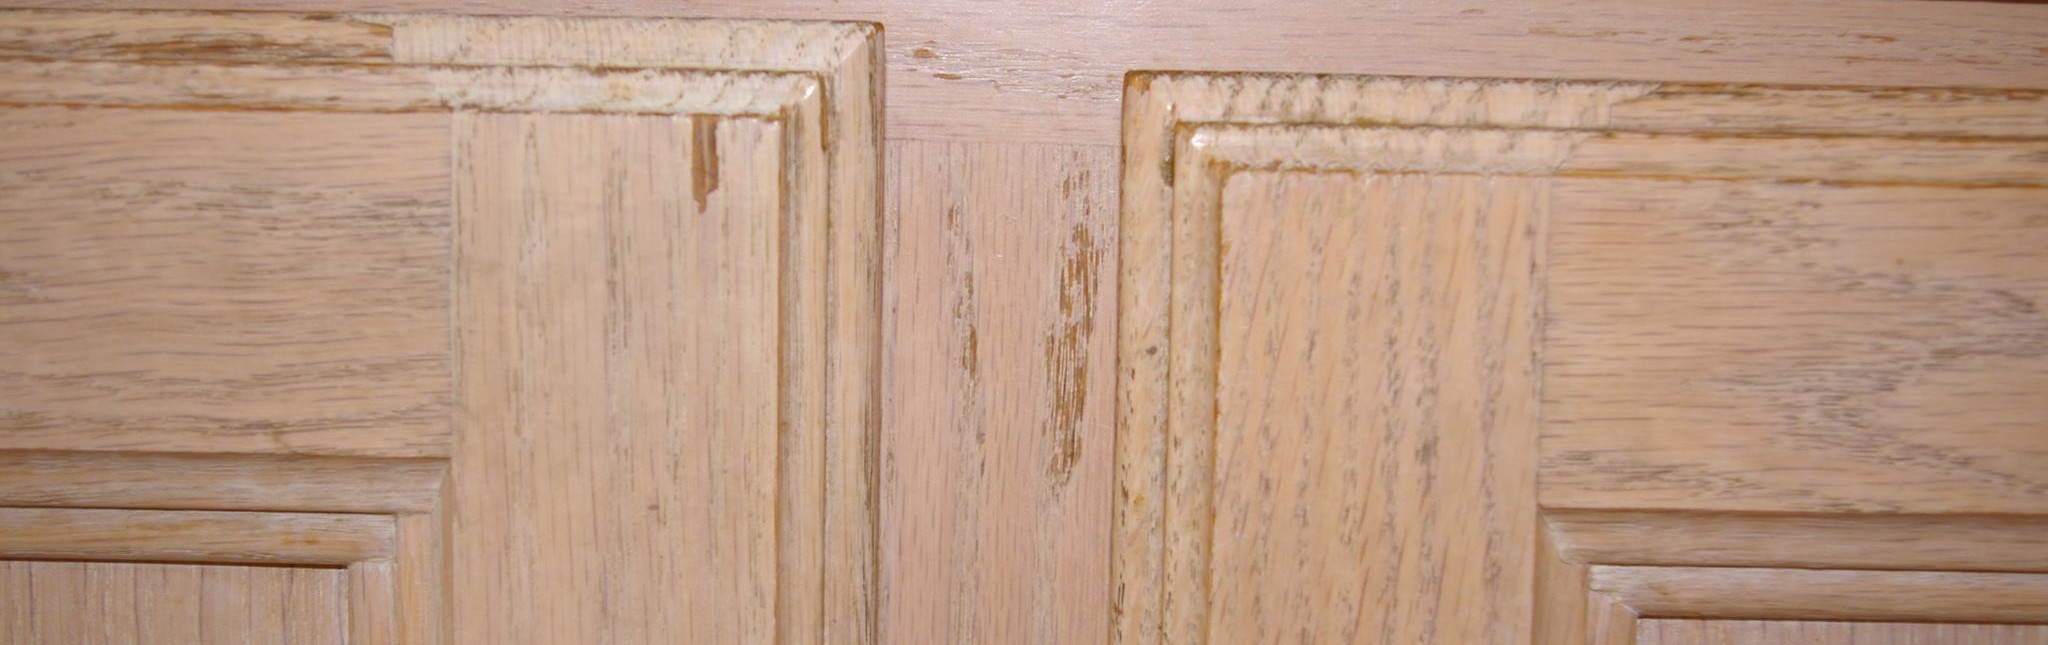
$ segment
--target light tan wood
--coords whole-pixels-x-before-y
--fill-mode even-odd
[[[1114,297],[1114,226],[1095,209],[1114,190],[1116,154],[1113,148],[1064,149],[1057,146],[898,141],[888,150],[896,247],[889,255],[894,287],[889,294],[893,373],[886,412],[892,450],[884,454],[884,568],[892,573],[892,601],[885,606],[890,639],[896,642],[1100,642],[1108,628],[1106,552],[1109,467],[1114,371],[1111,321],[1098,315]],[[1009,177],[1036,178],[1014,189],[998,190]]]
[[[1781,515],[1572,510],[1552,509],[1545,512],[1545,521],[1562,544],[1558,553],[1565,560],[1620,565],[1664,565],[2036,572],[2048,571],[2048,521],[2038,517],[1994,517],[1911,515]]]
[[[1502,77],[1544,77],[1759,83],[1852,83],[1899,86],[2048,87],[2037,42],[2048,26],[2038,10],[2018,5],[1845,0],[1795,3],[1749,0],[1723,2],[1518,0],[1486,3],[1310,0],[1277,12],[1248,7],[1108,4],[1068,0],[1005,5],[903,0],[842,4],[823,0],[563,2],[543,0],[95,0],[84,7],[376,11],[860,20],[886,24],[890,32],[889,133],[904,138],[1103,145],[1116,140],[1121,76],[1132,69],[1195,69]],[[13,5],[79,7],[70,0],[10,0]],[[320,56],[350,56],[352,47],[322,49]]]
[[[0,448],[442,456],[447,453],[449,404],[447,302],[449,162],[445,115],[305,115],[263,112],[193,113],[32,107],[0,110],[0,126],[9,132],[0,156],[0,316],[9,331],[0,335]]]
[[[0,508],[0,558],[70,560],[264,564],[335,566],[391,555],[395,528],[391,517],[364,514],[244,513],[192,511],[141,511],[137,510]]]
[[[259,511],[269,510],[344,513],[428,513],[437,508],[446,462],[429,459],[316,458],[297,456],[17,451],[0,451],[0,506],[31,507]]]
[[[1884,623],[1768,621],[1709,621],[1682,619],[1656,619],[1640,622],[1639,644],[1646,645],[2038,645],[2048,642],[2048,626],[2032,625],[1908,624]]]
[[[1612,594],[1640,616],[1667,617],[1820,620],[1987,622],[2048,622],[2048,574],[1955,572],[1661,567],[1595,565],[1588,576],[1591,589]]]
[[[157,564],[0,561],[0,642],[25,645],[194,645],[221,643],[272,643],[298,645],[337,645],[354,642],[341,619],[347,611],[342,574],[334,569]]]
[[[1727,510],[2039,513],[2048,508],[2048,447],[2038,424],[2048,404],[2039,394],[2048,372],[2048,315],[2035,304],[2048,299],[2048,228],[2042,225],[2039,191],[1905,187],[1846,188],[1811,185],[1640,185],[1628,192],[1573,182],[1558,189],[1574,207],[1555,224],[1553,253],[1584,259],[1552,274],[1546,363],[1545,504],[1568,507],[1723,509]]]
[[[1116,579],[1120,642],[1235,642],[1278,635],[1353,641],[1362,623],[1385,629],[1375,640],[1634,643],[1639,616],[1995,622],[2036,620],[2041,525],[2031,517],[1680,514],[1636,508],[1797,511],[2035,512],[2042,498],[2036,398],[2038,243],[2039,140],[1924,138],[1910,122],[1888,128],[1902,136],[1802,136],[1806,121],[1757,115],[1844,100],[1759,90],[1769,110],[1712,97],[1688,117],[1703,123],[1764,122],[1770,133],[1682,131],[1681,104],[1697,89],[1554,82],[1164,74],[1132,76],[1127,99]],[[1660,392],[1642,366],[1665,360],[1673,393],[1725,374],[1799,378],[1798,363],[1741,371],[1777,356],[1836,367],[1839,377],[1682,400]],[[1511,403],[1536,386],[1535,342],[1459,316],[1507,316],[1517,303],[1533,329],[1536,302],[1546,302],[1544,419]],[[1540,541],[1520,530],[1535,518],[1534,436],[1542,429],[1544,505],[1613,508],[1611,513],[1559,510]],[[1875,342],[1918,334],[1956,347],[1884,377],[1885,353],[1919,353],[1918,345]],[[1486,501],[1441,520],[1382,511],[1435,495]],[[1969,124],[1984,96],[1905,110],[1928,119],[1945,110]],[[1780,391],[1799,398],[1755,414],[1745,436],[1740,409]],[[1431,632],[1492,624],[1504,630],[1491,637]],[[1752,347],[1715,337],[1711,316],[1725,311],[1725,327]],[[1655,434],[1660,404],[1687,422]],[[1537,588],[1533,626],[1493,618],[1521,615]],[[1423,599],[1456,598],[1447,622]],[[1778,244],[1741,226],[1798,234]],[[1464,418],[1432,411],[1479,401]],[[1833,567],[1930,569],[1902,572],[1819,570]],[[2048,107],[2033,101],[2028,123],[2048,120]],[[1575,261],[1544,275],[1544,256]],[[1723,246],[1679,251],[1694,236]],[[1434,573],[1486,571],[1486,577],[1437,578]],[[1615,117],[1646,103],[1654,108],[1625,122]],[[1896,382],[1928,385],[1892,398]],[[1774,448],[1775,436],[1808,444]],[[1441,456],[1452,476],[1427,467]]]
[[[309,332],[362,342],[328,349],[338,359],[402,345],[372,335],[380,311],[426,320],[402,330],[436,350],[413,361],[430,375],[405,390],[430,402],[428,428],[387,427],[368,417],[287,446],[288,429],[252,422],[244,440],[203,419],[179,426],[154,419],[81,435],[75,421],[22,415],[0,458],[22,467],[0,493],[40,509],[10,509],[12,524],[65,519],[16,536],[15,551],[32,557],[254,560],[347,567],[350,624],[362,643],[611,639],[873,642],[877,633],[875,438],[880,416],[879,31],[869,25],[724,21],[597,21],[396,16],[230,16],[212,25],[201,13],[108,14],[0,11],[10,62],[0,80],[1,111],[49,131],[33,142],[73,158],[18,147],[22,190],[47,189],[49,175],[80,168],[122,181],[158,162],[208,190],[223,177],[287,180],[323,170],[341,200],[297,187],[313,212],[276,212],[248,232],[188,218],[120,250],[89,237],[128,231],[135,213],[104,208],[105,193],[81,189],[23,214],[100,208],[102,223],[69,240],[38,227],[10,231],[9,239],[124,268],[138,251],[174,262],[191,246],[150,247],[166,235],[215,235],[227,268],[166,289],[165,302],[191,306],[179,288],[215,289],[230,314],[250,281],[366,318],[298,319]],[[411,201],[430,236],[417,249],[326,233],[320,211],[380,197],[363,183],[426,194]],[[417,280],[425,299],[333,270],[321,274],[366,303],[311,292],[232,252],[286,263],[325,262]],[[367,398],[350,395],[364,369],[328,359],[330,372],[267,385],[302,396],[275,413]],[[377,528],[373,536],[264,548],[290,524],[333,517]],[[178,403],[246,414],[263,408],[186,399],[245,395],[246,384],[163,379],[181,388],[138,410]],[[61,273],[140,326],[167,324],[114,297],[133,287],[86,280],[74,267],[24,266],[9,278]],[[116,388],[84,376],[15,380],[71,386],[45,399],[96,411]],[[452,457],[454,462],[153,454],[134,450]],[[280,230],[329,245],[242,249],[227,242]],[[145,362],[186,351],[185,370],[208,368],[206,352],[145,346],[128,350]],[[272,333],[280,314],[261,310],[219,336]],[[308,161],[260,155],[279,138],[321,153]],[[94,522],[89,541],[60,547],[28,543]],[[44,323],[82,348],[110,330]],[[236,536],[202,527],[149,533],[172,518],[246,529]],[[369,147],[396,146],[419,161],[381,166]],[[591,318],[576,297],[618,303],[613,318]],[[47,340],[8,336],[24,356],[45,357]],[[195,140],[225,147],[206,156],[173,156]],[[378,444],[378,431],[421,444],[400,449]],[[490,344],[504,333],[524,334],[530,345]],[[11,293],[38,299],[46,289],[29,283]],[[595,342],[596,353],[546,353]],[[290,513],[215,513],[193,509],[276,510]],[[412,139],[373,134],[390,123]],[[460,439],[450,448],[449,400]],[[67,362],[105,368],[97,354]],[[259,199],[244,208],[287,210]],[[378,234],[410,230],[378,221]],[[166,510],[83,510],[97,505]]]

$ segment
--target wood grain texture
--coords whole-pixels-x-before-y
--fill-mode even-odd
[[[438,643],[515,614],[548,626],[497,633],[565,641],[681,635],[700,639],[870,642],[876,638],[876,429],[879,424],[879,29],[858,24],[647,20],[604,21],[400,16],[228,16],[212,25],[205,14],[2,11],[0,27],[10,38],[0,100],[35,114],[140,114],[157,121],[126,126],[141,133],[262,110],[293,126],[234,133],[238,153],[330,123],[366,127],[373,118],[409,119],[425,136],[399,145],[431,153],[438,239],[422,277],[438,300],[422,311],[436,320],[409,330],[438,344],[438,388],[423,388],[445,425],[448,371],[465,376],[455,416],[466,437],[451,456],[446,425],[407,433],[430,447],[410,453],[359,444],[330,453],[458,458],[453,489],[443,488],[438,463],[208,461],[208,457],[125,453],[101,463],[50,453],[7,453],[31,471],[11,494],[36,505],[337,509],[382,527],[376,552],[316,562],[347,567],[353,626],[365,642]],[[442,620],[451,607],[452,548],[481,541],[487,548],[468,552],[476,603],[536,601],[555,613],[498,608],[466,624]],[[153,511],[108,511],[106,553],[177,550],[118,529]],[[82,443],[50,429],[50,440],[4,448],[228,451],[220,446]],[[44,165],[134,172],[137,157],[112,156],[112,163],[23,155]],[[548,354],[591,339],[611,352],[588,384],[582,355]],[[448,361],[449,280],[457,277],[456,346],[470,363]],[[574,533],[536,547],[530,536],[565,513]],[[587,293],[611,298],[614,317],[591,319],[578,306]],[[559,503],[512,507],[509,518],[488,513],[495,503],[551,494]],[[527,346],[490,342],[528,322],[538,340]],[[476,294],[523,278],[559,288]],[[171,167],[206,180],[220,158],[183,158],[199,167]],[[375,174],[340,165],[329,180],[378,182]],[[315,172],[270,158],[257,176]],[[301,145],[320,148],[362,128],[340,127]],[[446,226],[451,217],[466,233],[451,259]],[[582,410],[599,412],[597,425],[556,424]],[[377,468],[393,468],[383,482],[342,482]],[[542,590],[501,582],[537,570]],[[64,151],[79,138],[61,132],[44,138]],[[348,331],[352,322],[312,320],[307,326]],[[23,244],[62,241],[30,229]],[[557,605],[558,595],[585,593],[582,604]],[[297,248],[315,262],[333,249]],[[223,433],[201,428],[187,434],[218,441]],[[568,272],[536,277],[534,263]],[[247,452],[323,452],[272,446]],[[610,447],[575,452],[582,439]],[[29,513],[99,513],[54,507]],[[598,527],[579,523],[609,508]],[[227,546],[206,557],[240,558]],[[262,499],[249,486],[279,487]],[[221,522],[260,515],[216,514]]]
[[[434,456],[447,455],[449,402],[447,295],[449,163],[445,115],[319,115],[20,108],[0,110],[0,126],[9,133],[0,149],[0,318],[8,330],[0,339],[0,448]]]
[[[334,567],[375,558],[388,558],[393,552],[394,522],[390,516],[355,514],[267,513],[85,509],[0,508],[0,558],[33,559],[300,565]]]
[[[1640,622],[1638,641],[1641,645],[2041,645],[2048,642],[2048,625],[1922,624],[1830,622],[1653,619]]]
[[[1558,265],[1550,279],[1546,355],[1544,504],[1584,508],[1674,508],[1798,512],[2039,513],[2048,509],[2048,445],[2041,422],[2048,404],[2039,394],[2048,375],[2048,315],[2036,304],[2048,300],[2048,221],[2039,190],[1744,183],[1602,182],[1561,182],[1552,253],[1579,261]]]
[[[1661,565],[2029,572],[2048,572],[2048,521],[2035,517],[1994,517],[1925,515],[1796,515],[1547,509],[1543,518],[1556,539],[1558,556],[1570,561],[1622,565]]]
[[[1243,173],[1227,179],[1216,216],[1190,211],[1176,228],[1215,228],[1220,293],[1174,297],[1216,308],[1213,332],[1194,320],[1197,305],[1175,308],[1173,352],[1214,353],[1214,428],[1198,423],[1208,413],[1192,392],[1177,396],[1172,442],[1200,446],[1205,431],[1214,433],[1212,508],[1174,494],[1167,513],[1214,513],[1209,559],[1208,639],[1218,643],[1270,639],[1396,642],[1479,642],[1511,640],[1526,632],[1533,465],[1526,458],[1534,416],[1535,246],[1543,226],[1542,179]],[[1198,265],[1182,264],[1174,285],[1198,285]],[[1169,454],[1171,463],[1200,455],[1182,448]],[[1208,247],[1200,238],[1180,237],[1189,247]],[[1220,217],[1220,223],[1193,224],[1200,217]]]
[[[815,405],[818,359],[782,344],[783,330],[800,344],[819,322],[801,311],[783,312],[779,275],[821,273],[817,254],[785,254],[784,243],[804,221],[784,221],[779,123],[642,117],[466,115],[458,118],[457,155],[466,170],[457,191],[461,235],[459,301],[464,427],[456,455],[455,594],[457,641],[616,639],[635,643],[661,634],[701,641],[761,641],[806,625],[778,623],[779,604],[791,600],[814,604],[822,582],[816,558],[818,517],[800,514],[781,532],[782,509],[822,510],[816,417],[800,416]],[[782,534],[794,541],[797,552],[783,552]],[[778,474],[796,475],[784,490]],[[717,190],[699,189],[715,175]]]
[[[1073,0],[1046,0],[997,6],[968,0],[843,3],[809,0],[655,2],[648,0],[151,0],[9,0],[15,6],[359,11],[864,20],[889,25],[889,130],[891,137],[1104,145],[1116,140],[1121,76],[1131,69],[1206,69],[1447,76],[1546,77],[1745,83],[1814,83],[2043,89],[2048,59],[2037,50],[2048,23],[2037,7],[2002,4],[1847,0],[1797,3],[1745,0],[1717,3],[1611,0],[1539,0],[1438,2],[1312,0],[1277,13],[1253,7],[1106,4]]]
[[[1098,316],[1115,297],[1115,233],[1103,203],[1114,186],[1116,152],[1110,148],[905,141],[889,148],[891,248],[887,306],[891,346],[885,415],[883,562],[889,584],[884,627],[890,642],[1095,642],[1108,630],[1106,490],[1110,467],[1114,321]],[[1036,179],[1013,189],[1008,182],[1021,175]]]
[[[0,561],[0,642],[23,645],[180,645],[245,644],[334,645],[354,643],[342,619],[347,611],[343,577],[338,569],[157,564]]]
[[[1885,622],[2040,623],[2048,620],[2048,574],[1896,571],[1661,567],[1594,565],[1589,573],[1590,589],[1612,594],[1641,616],[1658,617],[1881,621]]]
[[[214,454],[0,451],[0,506],[29,507],[361,513],[428,513],[438,509],[446,462],[432,459],[367,459],[363,458]]]
[[[1308,83],[1277,95],[1186,92],[1182,80],[1135,77],[1127,105],[1116,573],[1119,642],[1233,642],[1275,634],[1304,639],[1449,642],[1514,640],[1528,633],[1534,528],[1535,340],[1547,179],[1458,174],[1460,142],[1390,140],[1392,147],[1340,143],[1310,151],[1324,135],[1311,126],[1273,125],[1277,139],[1240,146],[1226,142],[1217,125],[1180,124],[1191,117],[1287,123],[1382,107]],[[1445,101],[1448,112],[1422,111],[1424,118],[1490,117],[1491,107]],[[1549,168],[1569,146],[1537,143],[1528,149],[1534,169]],[[1480,156],[1478,172],[1514,172],[1516,155]],[[1423,99],[1435,87],[1420,79],[1396,82]],[[1553,95],[1507,84],[1501,99]],[[1324,163],[1347,154],[1354,163]]]

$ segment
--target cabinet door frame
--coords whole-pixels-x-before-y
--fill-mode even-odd
[[[1232,242],[1219,234],[1224,186],[1234,174],[1247,172],[1429,177],[1656,178],[2037,188],[2048,182],[2040,156],[2048,111],[2039,92],[1191,72],[1133,72],[1125,86],[1116,487],[1112,575],[1114,643],[1190,643],[1211,639],[1212,594],[1224,583],[1212,571],[1216,525],[1220,272]],[[1494,636],[1548,645],[1634,643],[1638,618],[2003,622],[2041,622],[2048,597],[2048,520],[2032,515],[1995,516],[1605,509],[1550,505],[1538,493],[1543,304],[1549,257],[1548,205],[1543,192],[1472,239],[1427,238],[1432,247],[1407,249],[1482,278],[1460,296],[1481,301],[1479,318],[1455,318],[1449,307],[1410,315],[1441,318],[1417,355],[1465,351],[1453,363],[1486,365],[1485,374],[1441,377],[1424,365],[1404,365],[1429,387],[1488,392],[1468,407],[1407,420],[1415,428],[1449,417],[1477,439],[1446,440],[1410,460],[1437,479],[1433,498],[1456,508],[1419,511],[1487,534],[1459,545],[1427,544],[1501,573],[1475,588],[1437,591],[1506,611],[1490,613]],[[1864,164],[1864,144],[1902,159],[1945,158],[1941,163]],[[1442,220],[1463,222],[1446,205]]]
[[[779,279],[804,295],[785,295],[778,332],[796,346],[775,369],[796,414],[778,429],[776,515],[802,522],[776,536],[778,554],[796,560],[776,568],[777,635],[796,641],[873,642],[878,632],[876,437],[880,419],[880,183],[882,43],[878,24],[846,22],[140,11],[0,10],[0,107],[47,106],[187,110],[254,110],[302,113],[442,113],[452,115],[529,115],[539,122],[582,115],[755,119],[780,123],[786,217],[810,254],[781,263]],[[454,206],[454,412],[443,438],[403,455],[173,453],[91,445],[0,448],[0,558],[317,566],[348,569],[350,642],[448,642],[453,636],[450,535],[466,451],[464,425],[492,417],[464,408],[520,402],[464,400],[463,376],[517,368],[510,358],[463,350],[464,325],[492,323],[461,317],[464,281],[492,277],[495,265],[466,256],[459,240],[469,217],[519,217],[521,213],[473,213]],[[473,166],[457,162],[450,178],[460,187]]]

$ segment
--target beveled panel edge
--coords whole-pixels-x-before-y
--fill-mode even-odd
[[[1173,243],[1177,195],[1188,195],[1214,208],[1229,174],[1246,169],[1322,172],[1440,172],[1658,178],[1623,160],[1604,159],[1590,172],[1569,167],[1578,144],[1588,139],[1650,141],[1664,135],[1697,140],[1756,138],[1856,139],[1938,147],[2013,146],[2007,160],[2030,161],[2048,132],[2048,93],[2027,91],[1822,87],[1239,73],[1136,71],[1127,75],[1124,90],[1118,388],[1112,538],[1112,642],[1151,643],[1166,639],[1170,590],[1165,504],[1169,496],[1167,419],[1174,396],[1168,379]],[[1589,587],[1589,564],[1562,553],[1547,521],[1537,528],[1536,643],[1634,643],[1636,612],[1621,594]],[[1475,135],[1531,139],[1506,159],[1489,158],[1474,145],[1471,159],[1457,160],[1454,145],[1405,149],[1406,159],[1361,159],[1349,138],[1403,136],[1471,137]],[[1768,167],[1733,179],[1845,180],[1837,176],[1807,176]],[[1871,183],[1979,184],[1934,176],[1870,178]],[[2043,177],[2029,166],[2016,174],[2021,181],[1989,185],[2040,185]],[[1998,99],[1988,110],[1954,99],[1964,95]],[[1825,107],[1826,119],[1805,118],[1800,111]]]

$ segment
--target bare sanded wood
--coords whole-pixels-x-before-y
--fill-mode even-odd
[[[2044,88],[2044,60],[2037,48],[2047,26],[2037,7],[1983,3],[1885,2],[1879,10],[1863,0],[1788,3],[1769,0],[1735,0],[1717,3],[1535,0],[1480,3],[1312,0],[1277,11],[1256,7],[1161,4],[1115,5],[1073,0],[1010,5],[902,0],[850,4],[812,0],[566,3],[538,0],[96,0],[83,6],[322,11],[376,11],[860,20],[886,24],[890,32],[889,133],[904,138],[1104,145],[1116,141],[1121,77],[1131,69],[1196,69],[1504,77],[1548,77],[1749,83],[1807,83]],[[70,0],[10,0],[16,6],[78,7]]]
[[[1588,575],[1591,589],[1612,594],[1641,616],[1660,617],[1819,620],[1986,622],[2048,622],[2048,574],[2012,573],[1661,567],[1594,565]]]
[[[395,261],[382,269],[421,280],[436,298],[418,312],[434,319],[407,330],[436,344],[436,386],[410,389],[437,404],[434,429],[376,428],[429,443],[425,450],[263,446],[244,451],[449,457],[446,379],[451,367],[477,382],[514,383],[515,389],[468,400],[455,416],[467,429],[453,489],[442,488],[443,466],[424,462],[205,462],[205,456],[123,454],[100,464],[49,453],[23,454],[19,497],[35,505],[356,511],[383,528],[377,552],[319,560],[348,567],[353,626],[367,642],[433,643],[506,626],[504,596],[562,611],[517,612],[557,631],[514,629],[494,637],[647,640],[679,634],[709,639],[869,642],[877,636],[875,439],[879,418],[879,30],[859,24],[710,21],[601,21],[399,16],[229,16],[211,29],[202,13],[107,14],[4,11],[0,27],[10,38],[0,103],[65,107],[22,109],[21,114],[143,114],[155,135],[259,109],[282,127],[233,133],[242,153],[283,138],[316,148],[390,118],[420,126],[417,141],[370,141],[429,154],[436,239],[416,272]],[[530,321],[566,320],[567,334],[534,334],[539,347],[593,339],[611,350],[597,377],[526,355],[463,353],[469,364],[448,362],[449,264],[482,281],[551,256],[562,267],[597,258],[598,273],[552,274],[558,293],[513,292],[461,300],[471,306],[502,303],[525,313],[457,319],[456,347]],[[6,448],[225,451],[220,445],[73,442],[76,423],[48,424],[50,439]],[[466,588],[448,586],[450,551],[475,540],[471,614],[452,604]],[[535,221],[562,232],[504,252],[476,242]],[[568,391],[595,383],[607,397],[532,401],[524,393],[552,379]],[[608,296],[618,317],[593,321],[560,294]],[[503,519],[479,509],[523,497],[521,489],[554,498]],[[144,155],[95,164],[23,155],[44,165],[130,171]],[[579,428],[535,410],[596,410],[607,421]],[[531,570],[573,572],[534,589],[503,582]],[[616,216],[612,237],[582,238],[589,212]],[[524,541],[535,524],[571,529],[544,549]],[[512,459],[537,457],[588,468],[500,469]],[[109,552],[156,549],[140,536],[109,537]],[[215,158],[184,158],[194,184],[209,180]],[[316,169],[274,160],[252,173],[291,176]],[[379,183],[379,177],[341,164],[330,181]],[[577,441],[615,437],[621,452],[569,450]],[[355,386],[333,376],[272,387]],[[452,221],[468,235],[450,258],[446,226]],[[391,287],[358,280],[351,287],[389,300]],[[342,481],[375,468],[396,468],[378,482]],[[312,320],[306,326],[362,334],[348,322]],[[312,403],[355,400],[331,391],[309,394]],[[61,132],[42,142],[69,150],[77,138]],[[348,254],[295,248],[308,261]],[[331,302],[373,315],[381,303]],[[55,244],[51,234],[31,229],[25,243]],[[186,434],[214,442],[224,435],[207,427]],[[122,256],[83,244],[88,259]],[[617,475],[621,491],[585,475]],[[563,593],[589,601],[580,606],[555,602]],[[399,173],[362,156],[349,162]],[[293,137],[292,127],[333,137]],[[466,628],[442,615],[474,616]],[[307,235],[334,244],[371,242]],[[278,487],[265,499],[248,486]],[[609,508],[595,527],[581,522]]]
[[[2048,260],[2037,256],[2038,140],[1788,134],[1808,124],[1755,116],[1841,100],[1839,94],[1787,99],[1794,90],[1748,92],[1772,104],[1748,111],[1717,96],[1689,118],[1718,125],[1717,113],[1744,114],[1770,133],[1678,132],[1683,91],[1618,84],[1172,74],[1133,76],[1127,110],[1116,577],[1121,642],[1241,641],[1276,633],[1353,640],[1361,624],[1397,630],[1410,615],[1428,630],[1518,615],[1529,585],[1485,597],[1484,583],[1536,572],[1536,624],[1507,627],[1547,643],[1634,642],[1638,616],[1698,609],[1725,618],[2012,621],[2033,612],[2030,587],[2037,572],[2040,528],[2026,517],[1822,516],[1816,511],[2034,512],[2041,499],[2036,354],[2034,275]],[[1407,342],[1431,359],[1516,346],[1511,342],[1458,344],[1478,324],[1434,323],[1429,316],[1500,315],[1498,307],[1466,302],[1519,278],[1533,301],[1548,287],[1543,502],[1616,509],[1613,515],[1562,512],[1546,547],[1522,532],[1489,557],[1488,579],[1445,582],[1378,554],[1479,553],[1479,535],[1511,534],[1514,504],[1530,505],[1535,479],[1509,476],[1534,457],[1511,447],[1540,426],[1476,408],[1494,446],[1453,462],[1472,480],[1444,486],[1431,469],[1402,467],[1459,451],[1460,433],[1384,432],[1392,462],[1349,466],[1375,433],[1356,430],[1468,398],[1494,404],[1535,385],[1535,367],[1423,390],[1412,409],[1400,394],[1410,382],[1466,373],[1398,362]],[[1650,371],[1666,351],[1691,362],[1664,367],[1675,392],[1719,379],[1802,378],[1798,362],[1858,361],[1724,403],[1663,395]],[[1371,491],[1402,486],[1406,476],[1422,482],[1385,502],[1502,489],[1496,501],[1448,520],[1377,518]],[[1542,241],[1545,212],[1567,213],[1552,245],[1516,260],[1510,251],[1445,252],[1501,227]],[[1467,181],[1502,193],[1350,196],[1336,186]],[[1433,209],[1424,223],[1367,234],[1298,220],[1310,212],[1358,228],[1405,207]],[[1858,396],[1854,378],[1883,378],[1886,352],[1926,356],[1915,342],[1953,343]],[[1351,373],[1377,378],[1370,409],[1340,406]],[[1443,615],[1400,607],[1454,587],[1466,601]],[[1803,511],[1809,515],[1686,515],[1638,508]],[[1429,260],[1437,252],[1496,263],[1464,274]],[[1974,586],[1976,591],[1908,610],[1902,598]],[[1430,297],[1434,270],[1477,282]],[[1721,311],[1732,339],[1691,340]],[[1379,262],[1387,283],[1357,277],[1345,262]],[[1648,414],[1690,415],[1688,428],[1661,431]],[[1796,397],[1754,414],[1746,435],[1739,405]],[[1372,315],[1423,327],[1375,335]],[[1541,280],[1543,253],[1578,260]],[[1465,357],[1448,363],[1484,374],[1501,360]],[[1239,400],[1268,401],[1273,418],[1234,411]],[[1645,100],[1657,106],[1622,126],[1614,117]],[[1241,356],[1299,356],[1298,363],[1234,363]],[[1607,307],[1606,328],[1569,326]],[[1232,279],[1247,303],[1232,326]],[[1679,564],[1800,567],[1796,569],[1706,569]],[[1469,220],[1442,213],[1470,207],[1494,214]],[[1807,571],[1870,566],[1928,572]],[[1787,231],[1783,245],[1741,227]],[[1973,114],[1967,95],[1946,108],[1912,107]],[[1604,279],[1638,288],[1587,293]],[[1723,246],[1679,251],[1694,236]],[[1407,237],[1445,230],[1450,243]],[[1390,598],[1395,610],[1369,611],[1375,598]],[[1905,117],[1890,133],[1918,135]],[[1587,353],[1613,357],[1588,371]]]
[[[970,144],[904,141],[890,145],[888,170],[898,248],[890,254],[889,272],[896,282],[887,307],[893,338],[938,340],[896,343],[890,350],[896,369],[888,391],[889,450],[884,453],[885,488],[884,567],[892,573],[887,614],[890,638],[898,642],[1098,642],[1108,629],[1106,552],[1108,497],[1098,494],[1109,482],[1113,388],[1113,321],[1096,315],[1114,296],[1114,229],[1093,207],[1114,190],[1116,153],[1110,148],[1067,149],[1033,144]],[[1036,180],[1011,190],[996,191],[1007,178],[1026,175]],[[909,242],[939,239],[946,245]]]
[[[0,640],[13,645],[200,645],[216,643],[273,643],[297,645],[339,645],[353,642],[342,618],[348,611],[341,572],[333,569],[160,564],[0,561]]]
[[[2048,642],[2048,625],[1919,624],[1842,622],[1758,621],[1667,619],[1653,619],[1639,622],[1639,644],[1647,645],[2041,645]]]
[[[2048,509],[2048,448],[2039,422],[2048,411],[2048,313],[2036,304],[2048,301],[2048,230],[2040,190],[1703,183],[1570,181],[1560,184],[1552,253],[1581,259],[1556,268],[1550,279],[1546,351],[1544,504],[1564,507],[1716,509],[1720,510],[2038,513]]]
[[[0,147],[0,312],[9,330],[0,339],[0,448],[439,456],[447,453],[449,404],[447,295],[449,163],[445,115],[319,115],[20,108],[0,110],[0,124],[10,132]]]
[[[438,507],[446,463],[439,460],[213,454],[0,451],[0,506],[30,507],[325,512],[348,513],[427,513]]]
[[[1562,544],[1562,556],[1568,560],[1619,565],[1665,565],[2031,572],[2048,572],[2048,522],[2036,517],[1988,517],[1921,515],[1775,515],[1760,514],[1563,510],[1546,510],[1545,519]]]
[[[785,505],[813,513],[822,507],[818,445],[778,443],[779,426],[808,439],[819,438],[816,418],[783,414],[814,409],[817,360],[802,343],[785,349],[778,331],[816,326],[817,318],[783,310],[778,275],[821,275],[817,254],[784,254],[784,239],[812,222],[783,220],[781,126],[769,122],[620,117],[477,115],[459,119],[458,161],[470,169],[458,189],[462,243],[461,295],[464,426],[477,429],[459,440],[454,541],[458,640],[501,642],[512,638],[648,640],[658,634],[705,641],[758,641],[803,624],[778,625],[778,601],[784,593],[814,594],[822,585],[814,542],[792,562],[778,549],[778,514]],[[798,474],[797,487],[779,491],[778,473]],[[817,532],[819,517],[797,516],[797,528]]]
[[[389,557],[393,551],[394,523],[389,516],[353,514],[274,513],[68,509],[0,508],[0,557],[9,558],[340,566],[366,559]]]

